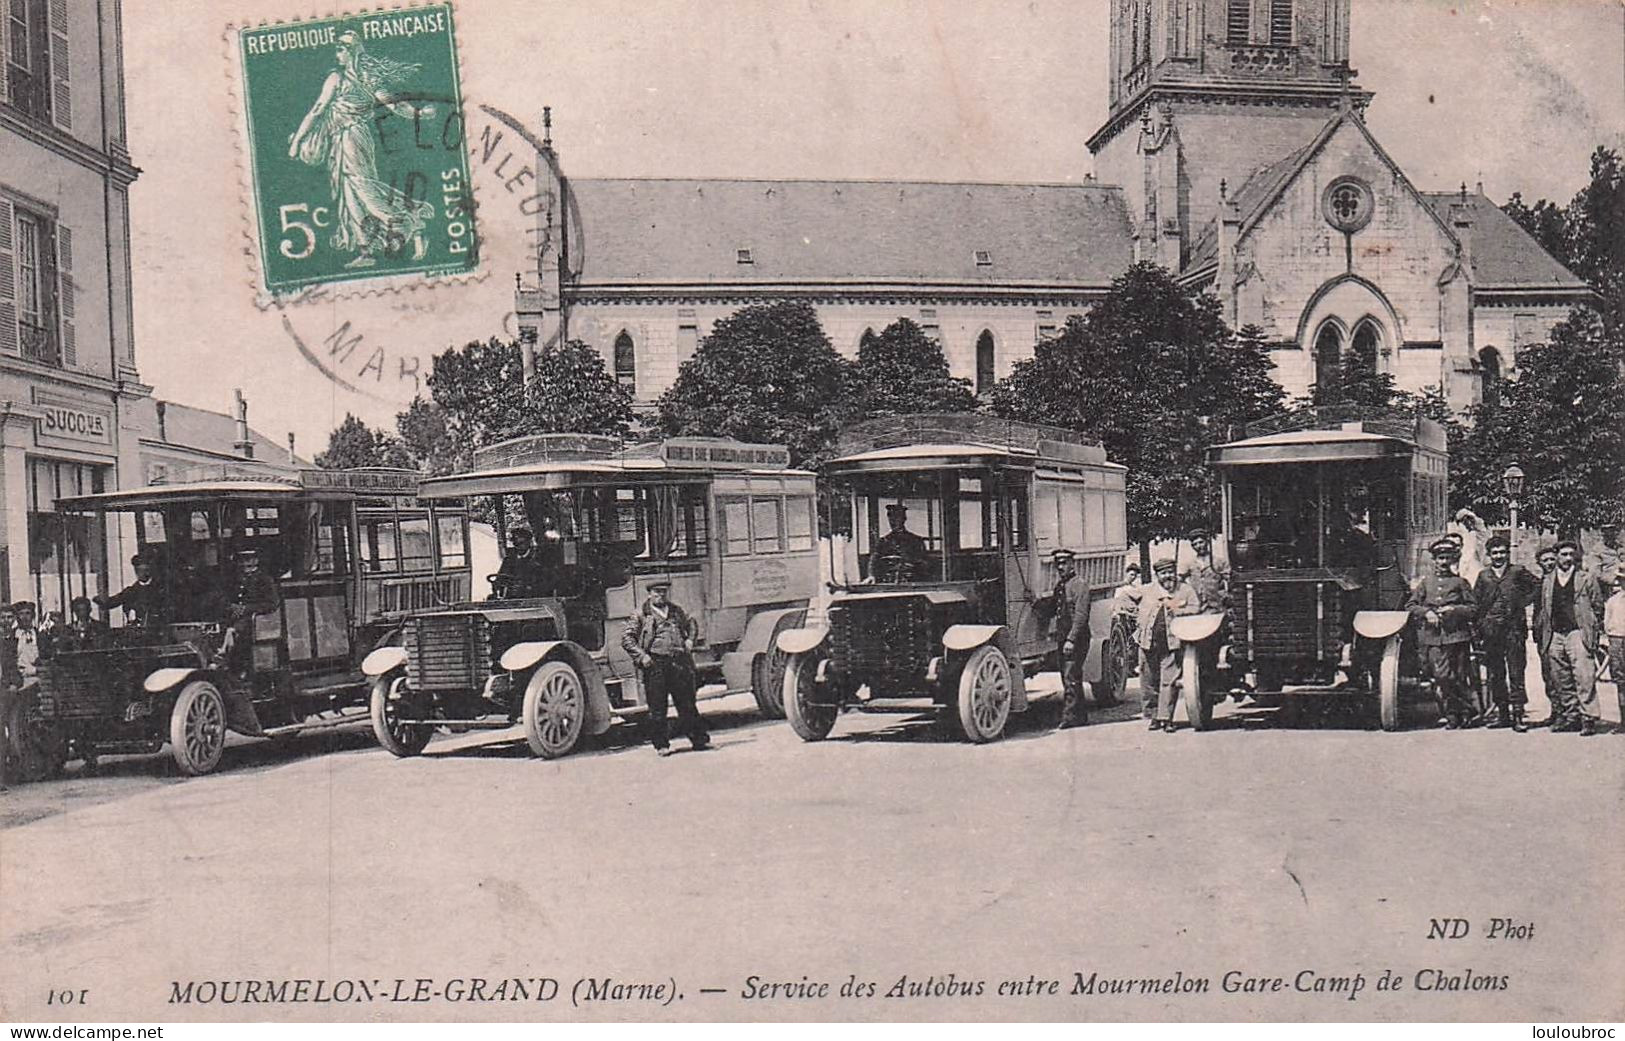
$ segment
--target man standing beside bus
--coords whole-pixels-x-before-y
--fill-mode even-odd
[[[671,581],[657,578],[648,585],[650,595],[628,622],[622,636],[622,645],[637,665],[648,707],[648,724],[651,744],[662,758],[672,753],[668,739],[668,702],[676,706],[680,726],[686,733],[695,752],[709,747],[709,735],[696,706],[696,680],[692,653],[698,628],[684,610],[669,599]]]
[[[1059,547],[1052,554],[1056,575],[1056,585],[1050,600],[1063,689],[1063,702],[1059,728],[1065,729],[1087,724],[1087,711],[1083,702],[1081,674],[1083,662],[1087,657],[1089,649],[1088,608],[1088,591],[1075,572],[1073,551]]]
[[[1590,570],[1578,566],[1581,552],[1577,543],[1568,539],[1557,544],[1557,569],[1543,579],[1540,596],[1540,614],[1544,628],[1536,637],[1542,653],[1549,657],[1554,707],[1560,701],[1575,711],[1578,719],[1552,722],[1553,732],[1578,732],[1587,737],[1598,732],[1601,715],[1596,690],[1596,653],[1605,598],[1600,582]]]
[[[1149,728],[1154,731],[1173,732],[1174,685],[1180,676],[1179,650],[1182,642],[1171,631],[1170,622],[1173,617],[1198,613],[1199,596],[1190,585],[1179,580],[1176,561],[1164,556],[1153,563],[1155,581],[1141,586],[1137,616],[1142,700],[1145,705],[1155,704],[1154,717]]]
[[[1420,641],[1444,714],[1445,725],[1451,730],[1473,725],[1479,715],[1474,704],[1469,679],[1471,628],[1477,610],[1472,588],[1453,570],[1460,555],[1456,543],[1448,538],[1440,538],[1429,548],[1434,560],[1434,573],[1423,577],[1416,585],[1406,606],[1420,628]]]
[[[1510,544],[1508,538],[1497,533],[1486,542],[1487,567],[1480,571],[1474,587],[1477,638],[1482,651],[1494,716],[1489,725],[1493,728],[1510,728],[1519,733],[1527,732],[1525,718],[1526,697],[1524,680],[1527,641],[1526,606],[1539,588],[1539,581],[1523,567],[1510,563]]]

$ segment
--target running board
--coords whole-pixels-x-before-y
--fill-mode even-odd
[[[344,716],[311,720],[301,723],[263,729],[259,736],[272,738],[310,731],[333,729],[345,725],[368,723],[370,718],[367,712],[359,712]]]

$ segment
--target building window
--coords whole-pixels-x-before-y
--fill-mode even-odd
[[[741,248],[736,251],[736,263],[743,265],[754,264],[752,250],[747,248]]]
[[[1274,46],[1284,47],[1292,44],[1292,30],[1293,0],[1270,0],[1270,43]]]
[[[996,361],[994,340],[990,331],[984,330],[978,338],[976,345],[976,392],[979,396],[990,393],[996,381]]]
[[[1315,361],[1315,383],[1313,389],[1313,400],[1315,404],[1329,404],[1338,400],[1342,349],[1342,334],[1336,324],[1328,321],[1322,328],[1315,341],[1314,351]]]
[[[8,52],[5,57],[8,94],[12,104],[21,111],[39,120],[48,121],[52,118],[52,97],[50,35],[46,12],[46,0],[4,0],[7,6]]]
[[[1481,400],[1483,405],[1488,408],[1498,407],[1501,399],[1501,384],[1503,377],[1503,369],[1499,352],[1493,346],[1484,348],[1480,353],[1481,379]]]
[[[635,344],[629,333],[623,330],[614,341],[614,368],[616,379],[622,384],[630,388],[635,387],[637,362]]]
[[[1351,344],[1349,364],[1352,370],[1373,374],[1378,371],[1378,356],[1381,344],[1381,332],[1373,321],[1367,320],[1357,327]]]
[[[994,263],[991,252],[987,250],[975,250],[973,254],[975,264],[978,266],[990,266]]]
[[[106,468],[70,462],[32,458],[28,460],[28,521],[30,582],[29,593],[38,605],[38,618],[43,622],[51,612],[59,612],[66,619],[71,598],[105,593],[105,531],[94,515],[57,512],[57,500],[66,497],[100,493],[106,490]]]
[[[23,357],[55,366],[61,364],[57,309],[56,230],[53,222],[45,216],[15,207],[16,292],[19,341]]]
[[[1227,42],[1232,45],[1243,45],[1250,42],[1250,9],[1252,0],[1228,0],[1227,17]]]

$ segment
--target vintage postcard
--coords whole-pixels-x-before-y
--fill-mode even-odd
[[[0,19],[0,1019],[12,1024],[912,1021],[1509,1023],[1565,1031],[1625,1019],[1625,424],[1625,4],[1607,0],[483,0],[349,8],[308,0],[7,0]]]

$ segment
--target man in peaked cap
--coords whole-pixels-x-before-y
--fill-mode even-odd
[[[519,525],[510,534],[510,549],[504,556],[498,572],[492,582],[494,595],[503,599],[539,596],[543,579],[543,567],[535,548],[532,534],[529,528]]]
[[[1170,623],[1174,616],[1198,613],[1199,596],[1190,585],[1179,580],[1176,563],[1172,557],[1161,557],[1152,564],[1156,580],[1141,587],[1137,613],[1137,641],[1140,648],[1140,679],[1143,704],[1155,706],[1150,729],[1173,733],[1174,684],[1180,677],[1179,651],[1182,643],[1171,630]]]
[[[1447,728],[1456,729],[1473,725],[1478,716],[1473,700],[1468,675],[1472,626],[1476,613],[1476,603],[1472,589],[1465,580],[1453,573],[1460,551],[1453,540],[1442,538],[1430,545],[1435,571],[1419,580],[1408,599],[1407,608],[1421,630],[1420,644],[1431,672]]]
[[[692,652],[698,627],[681,607],[669,600],[671,581],[663,577],[648,582],[649,595],[627,624],[622,635],[622,645],[637,666],[648,707],[647,726],[651,744],[661,757],[671,754],[668,735],[668,702],[676,708],[680,726],[686,733],[694,750],[701,751],[710,746],[709,734],[696,705],[696,679]]]
[[[1527,701],[1524,680],[1527,641],[1526,608],[1539,590],[1539,580],[1523,567],[1510,562],[1510,541],[1497,533],[1486,542],[1487,566],[1480,571],[1473,589],[1476,602],[1475,626],[1478,643],[1482,650],[1488,689],[1494,705],[1491,727],[1500,728],[1510,727],[1519,734],[1528,730],[1524,715]]]
[[[1575,731],[1588,736],[1600,731],[1600,706],[1596,693],[1596,661],[1606,593],[1594,572],[1580,565],[1580,546],[1570,539],[1557,543],[1557,568],[1543,578],[1538,604],[1541,627],[1537,632],[1537,645],[1549,661],[1551,685],[1548,694],[1553,706],[1553,732]],[[1560,703],[1566,718],[1558,718]]]
[[[871,575],[878,581],[905,580],[923,576],[930,558],[925,538],[907,529],[907,506],[900,503],[893,503],[885,507],[889,528],[888,533],[876,541],[871,560]],[[875,576],[876,567],[882,560],[901,561],[884,565],[892,572]]]
[[[139,551],[130,559],[137,580],[112,597],[97,595],[93,599],[98,606],[105,608],[119,607],[123,608],[130,623],[139,626],[157,625],[166,620],[169,613],[167,601],[154,575],[154,561],[149,553]]]
[[[1063,684],[1063,703],[1059,726],[1064,729],[1087,724],[1087,712],[1083,699],[1081,671],[1089,650],[1088,619],[1088,589],[1076,574],[1074,553],[1068,549],[1060,548],[1051,553],[1056,575],[1056,585],[1048,601],[1052,617],[1052,629],[1057,645],[1057,656]]]

